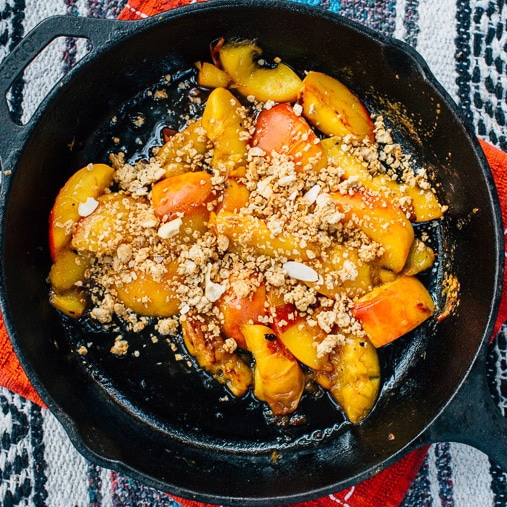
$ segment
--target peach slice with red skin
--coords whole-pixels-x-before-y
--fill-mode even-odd
[[[79,209],[79,204],[84,204],[90,197],[95,199],[99,196],[111,185],[113,177],[113,168],[105,164],[89,164],[72,175],[61,189],[56,198],[49,217],[49,246],[52,259],[54,261],[60,249],[70,243],[74,227],[80,218]]]
[[[152,201],[155,215],[160,218],[174,219],[180,214],[187,214],[205,205],[212,197],[212,189],[211,175],[204,171],[198,171],[196,172],[190,172],[168,177],[156,183],[152,186]]]
[[[297,170],[302,171],[309,167],[319,169],[325,166],[328,160],[319,139],[303,117],[297,115],[290,104],[282,103],[268,109],[264,109],[259,115],[256,122],[256,128],[252,140],[252,146],[260,148],[269,155],[273,152],[281,154],[286,154],[293,159]]]
[[[352,308],[352,314],[360,323],[371,341],[375,347],[381,347],[399,338],[417,327],[433,315],[435,306],[430,294],[425,287],[417,278],[410,276],[402,276],[391,282],[377,287],[361,298],[357,300]]]
[[[221,321],[221,329],[223,334],[228,338],[234,338],[239,347],[246,348],[246,342],[241,330],[241,325],[249,323],[258,323],[260,317],[264,316],[266,312],[265,304],[266,300],[266,292],[264,284],[253,289],[252,293],[245,296],[239,294],[235,287],[233,280],[229,287],[216,303],[216,305],[222,314]]]

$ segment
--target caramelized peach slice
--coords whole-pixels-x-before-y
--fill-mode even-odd
[[[257,254],[275,257],[279,254],[291,259],[302,261],[315,256],[311,245],[306,245],[303,249],[297,238],[293,235],[289,233],[282,233],[276,236],[272,233],[264,221],[254,216],[224,211],[219,211],[211,220],[212,226],[216,233],[226,235],[230,242],[229,249],[239,253],[245,252],[245,249],[253,249]]]
[[[51,284],[55,292],[61,293],[72,288],[78,282],[83,281],[86,271],[90,266],[92,261],[92,257],[87,255],[83,255],[75,252],[69,248],[61,248],[58,253],[50,271],[49,278]]]
[[[335,137],[322,140],[322,146],[328,157],[331,160],[343,171],[346,178],[352,177],[357,178],[364,187],[372,191],[380,193],[391,199],[403,200],[406,196],[410,198],[409,208],[412,215],[411,220],[417,222],[422,222],[441,218],[443,215],[443,211],[434,192],[430,189],[423,189],[414,182],[406,183],[400,183],[385,175],[380,174],[373,176],[369,173],[362,160],[355,156],[341,149],[341,141]]]
[[[248,349],[252,352],[255,360],[254,379],[254,393],[257,398],[266,402],[275,415],[282,415],[291,413],[297,408],[304,389],[304,375],[298,362],[288,350],[278,340],[272,329],[266,326],[258,324],[244,324],[241,329],[246,341]]]
[[[323,341],[327,336],[325,332],[317,326],[310,326],[306,318],[300,317],[294,305],[290,303],[283,303],[270,308],[270,312],[273,318],[273,322],[272,326],[275,333],[278,338],[291,353],[302,363],[310,368],[318,370],[325,369],[328,363],[328,354],[318,355],[317,345]]]
[[[375,242],[381,244],[384,250],[381,260],[381,265],[397,273],[402,270],[406,262],[414,237],[414,233],[412,225],[401,209],[379,195],[365,191],[358,191],[353,195],[336,192],[331,194],[338,208],[345,216],[345,220],[350,220]]]
[[[380,347],[395,340],[414,329],[433,315],[435,306],[433,300],[425,287],[417,278],[409,276],[402,276],[391,282],[375,288],[369,293],[357,300],[352,309],[353,316],[361,322],[363,328],[375,347]]]
[[[166,217],[170,220],[177,217],[177,214],[186,214],[190,213],[195,209],[201,207],[212,198],[212,184],[210,174],[204,171],[190,172],[166,178],[156,183],[152,187],[152,198],[153,208],[156,216],[160,218]]]
[[[342,344],[338,345],[330,356],[332,368],[331,372],[317,372],[316,379],[323,387],[329,391],[333,399],[341,406],[347,417],[353,424],[357,424],[366,417],[373,407],[378,396],[380,385],[380,365],[376,349],[367,339],[354,336],[347,336]]]
[[[198,85],[207,88],[216,88],[221,87],[226,88],[232,79],[229,74],[212,63],[199,61],[195,63],[198,70],[197,77],[197,81]]]
[[[166,272],[161,275],[156,277],[150,274],[139,271],[136,271],[129,282],[116,283],[116,289],[118,294],[118,298],[129,308],[136,313],[140,315],[162,317],[170,317],[179,313],[180,301],[177,290],[179,284],[177,271],[178,267],[177,262],[168,262],[165,264]]]
[[[64,314],[72,318],[80,318],[86,307],[87,301],[82,291],[75,287],[67,291],[61,293],[51,292],[50,297],[50,302],[52,306]]]
[[[218,208],[219,211],[225,211],[237,213],[242,208],[248,204],[250,193],[245,185],[230,177],[227,182],[222,195],[223,199]]]
[[[233,80],[238,91],[245,96],[254,96],[257,100],[265,102],[269,100],[276,102],[288,102],[295,101],[301,86],[301,79],[290,67],[283,63],[277,63],[275,67],[266,67],[259,64],[262,53],[262,49],[253,42],[248,40],[232,41],[225,43],[221,40],[216,48],[221,66]]]
[[[208,146],[209,141],[203,128],[201,118],[189,124],[185,129],[173,135],[159,150],[156,155],[156,159],[164,169],[167,177],[179,175],[194,170],[203,158]]]
[[[328,75],[320,72],[309,72],[303,80],[303,86],[298,100],[303,108],[303,114],[308,121],[320,131],[329,136],[338,136],[342,138],[348,135],[353,136],[356,140],[361,141],[366,138],[372,141],[374,140],[373,129],[373,123],[367,110],[357,96],[353,94],[349,88],[339,81]]]
[[[257,118],[256,127],[252,140],[252,145],[262,149],[269,155],[273,152],[281,154],[286,154],[293,159],[297,169],[301,171],[309,167],[319,169],[326,165],[327,158],[318,138],[304,118],[297,115],[291,105],[283,103],[262,111]]]
[[[224,336],[234,338],[239,347],[246,348],[246,344],[245,339],[241,331],[241,325],[248,323],[258,323],[260,317],[266,314],[265,304],[266,300],[266,295],[265,286],[261,285],[257,287],[252,286],[247,294],[242,294],[249,280],[243,281],[239,279],[234,280],[230,280],[229,287],[226,291],[216,303],[222,315],[221,322],[221,329]]]
[[[127,232],[127,225],[131,214],[136,212],[137,204],[134,198],[118,193],[111,193],[103,196],[98,199],[98,206],[90,215],[81,218],[77,224],[72,239],[72,247],[81,252],[87,251],[97,254],[110,254],[114,252],[120,243],[133,241]]]
[[[370,264],[360,261],[357,250],[340,244],[336,244],[322,253],[321,257],[310,264],[320,276],[317,282],[304,282],[309,286],[313,288],[319,293],[331,298],[336,299],[338,295],[346,293],[353,297],[364,294],[371,289],[372,283],[372,272]]]
[[[432,267],[435,261],[435,253],[432,248],[417,238],[416,238],[413,243],[411,248],[405,265],[402,274],[408,276],[413,276]]]
[[[70,243],[74,227],[80,218],[80,214],[79,210],[80,204],[86,203],[88,199],[95,199],[103,193],[111,184],[113,177],[113,168],[104,164],[91,164],[79,170],[70,177],[60,191],[57,196],[49,217],[49,246],[53,262],[59,250]]]
[[[240,397],[246,394],[253,381],[252,371],[246,363],[236,354],[225,350],[224,340],[219,336],[208,336],[203,329],[203,324],[196,319],[186,318],[181,321],[182,331],[185,345],[188,351],[196,360],[201,368],[208,372],[212,377],[220,383],[226,386],[235,396]]]
[[[214,153],[211,166],[225,171],[232,176],[244,176],[244,167],[249,136],[244,126],[246,111],[230,91],[224,88],[216,88],[210,93],[202,118],[202,124],[214,147]]]

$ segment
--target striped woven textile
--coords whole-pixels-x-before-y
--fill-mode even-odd
[[[420,52],[437,78],[457,103],[479,137],[507,152],[506,112],[507,68],[507,4],[501,0],[308,0],[301,2],[341,14],[383,33],[406,41]],[[97,507],[144,506],[180,507],[177,501],[128,477],[94,465],[77,453],[60,425],[47,410],[6,389],[0,388],[0,506]],[[507,505],[507,475],[482,453],[465,445],[443,442],[430,447],[423,464],[401,503],[401,507],[486,507]],[[55,14],[109,18],[118,17],[121,13],[135,8],[125,0],[0,0],[0,62],[40,20]],[[11,90],[9,99],[15,116],[24,122],[28,119],[47,92],[88,51],[85,42],[61,37],[30,65],[22,81]],[[488,377],[496,402],[504,413],[507,403],[507,328],[503,327],[491,345],[488,360]],[[354,487],[346,495],[330,499],[338,505],[354,507]],[[370,507],[385,507],[372,496]]]

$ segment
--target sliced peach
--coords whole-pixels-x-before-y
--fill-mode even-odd
[[[279,342],[271,328],[258,324],[244,324],[241,329],[246,341],[248,349],[252,352],[255,360],[254,379],[254,393],[258,399],[266,402],[275,415],[282,415],[291,413],[297,408],[304,389],[305,380],[303,372],[299,364],[292,354]]]
[[[203,324],[196,319],[186,318],[181,321],[182,332],[185,345],[188,351],[196,360],[201,368],[208,372],[212,377],[220,383],[225,385],[235,396],[240,397],[246,394],[253,381],[253,376],[250,368],[236,353],[226,351],[224,341],[220,336],[208,336],[203,328]]]
[[[416,238],[413,243],[408,256],[406,263],[402,272],[403,275],[412,276],[424,271],[432,267],[435,261],[435,253],[432,248],[417,238]]]
[[[214,154],[212,160],[212,166],[221,170],[225,170],[230,176],[243,176],[245,171],[244,167],[249,136],[245,126],[245,110],[231,92],[224,88],[215,88],[209,96],[202,117],[202,124],[214,147]]]
[[[353,424],[357,424],[366,417],[373,407],[378,396],[380,385],[380,364],[376,349],[367,339],[354,336],[347,336],[342,344],[338,345],[330,356],[332,368],[331,372],[317,372],[316,378],[321,385],[330,392],[333,399],[341,406],[347,417]]]
[[[230,177],[227,182],[222,195],[223,199],[219,205],[217,210],[237,213],[242,208],[248,204],[250,193],[245,185]]]
[[[183,130],[174,134],[158,151],[156,155],[156,159],[164,169],[167,177],[182,174],[194,170],[203,158],[208,146],[209,141],[203,128],[201,119],[191,123]]]
[[[399,200],[410,196],[410,202],[409,207],[412,214],[411,220],[417,222],[422,222],[437,219],[443,217],[443,211],[434,192],[430,189],[423,189],[414,183],[400,183],[392,178],[382,174],[373,176],[369,172],[367,168],[362,160],[346,151],[342,150],[339,138],[334,137],[324,139],[321,144],[329,159],[333,161],[344,173],[344,177],[348,178],[352,177],[357,178],[364,187],[375,192],[378,192],[390,198]]]
[[[269,155],[273,152],[281,154],[286,154],[293,159],[297,169],[301,171],[309,167],[319,169],[325,166],[327,162],[327,158],[318,138],[304,118],[296,114],[290,104],[283,103],[262,111],[257,118],[255,131],[252,140],[252,145],[260,148]]]
[[[136,201],[131,196],[127,196],[119,193],[110,193],[99,198],[97,208],[89,215],[80,219],[76,226],[72,239],[72,247],[81,252],[85,251],[92,252],[96,254],[112,254],[120,244],[126,242],[131,242],[133,238],[129,237],[127,233],[127,225],[129,222],[129,216],[136,211]]]
[[[435,306],[430,294],[425,287],[417,278],[409,276],[402,276],[391,282],[377,287],[363,297],[356,301],[352,309],[352,314],[360,323],[375,347],[380,347],[395,340],[414,329],[433,315]]]
[[[198,171],[196,172],[189,172],[166,178],[156,183],[152,187],[152,198],[153,208],[156,216],[160,218],[166,217],[170,220],[177,217],[177,214],[185,214],[190,212],[194,209],[200,207],[210,200],[213,188],[210,174],[204,171]]]
[[[300,362],[313,369],[321,370],[325,368],[328,363],[328,354],[319,355],[317,349],[317,345],[323,341],[327,335],[320,327],[309,325],[307,319],[299,316],[297,311],[294,305],[290,303],[285,303],[269,309],[274,320],[272,326],[278,338],[285,346]]]
[[[361,141],[366,138],[370,141],[374,140],[372,120],[367,110],[359,98],[351,92],[349,88],[335,78],[320,72],[309,72],[303,80],[303,86],[299,97],[299,101],[303,108],[303,114],[308,121],[320,131],[329,136],[338,136],[343,138],[348,135],[353,136],[356,140]]]
[[[235,83],[235,87],[243,96],[252,96],[261,101],[288,102],[295,101],[301,86],[301,78],[287,65],[280,62],[273,67],[261,66],[259,63],[263,50],[252,41],[246,40],[223,42],[217,49],[220,64]]]
[[[215,88],[222,87],[226,88],[231,81],[231,77],[223,70],[211,63],[207,62],[200,62],[201,61],[195,63],[198,70],[197,77],[197,81],[198,85],[207,88]]]
[[[104,164],[91,164],[79,170],[70,177],[60,191],[57,196],[49,217],[49,246],[53,262],[59,250],[70,243],[74,227],[80,218],[79,205],[87,202],[88,198],[97,198],[111,185],[114,171],[112,167]]]
[[[167,270],[162,276],[158,277],[137,270],[129,282],[116,283],[116,289],[118,294],[118,298],[129,308],[136,313],[140,315],[162,317],[168,317],[173,316],[179,313],[180,305],[180,301],[177,290],[179,285],[177,270],[178,266],[176,262],[167,262],[165,266]]]
[[[87,255],[82,255],[73,251],[69,248],[61,248],[58,253],[50,271],[49,278],[51,284],[53,288],[57,293],[61,293],[72,288],[78,282],[83,280],[85,275],[86,270],[90,267],[92,261],[92,257]]]
[[[246,344],[245,339],[241,331],[241,325],[249,323],[258,323],[260,318],[266,314],[265,304],[266,300],[266,295],[265,286],[261,285],[257,287],[253,286],[251,293],[245,295],[240,292],[240,288],[243,288],[248,281],[242,281],[238,279],[232,279],[227,290],[216,303],[222,315],[221,320],[221,330],[224,335],[235,339],[239,347],[246,348]]]
[[[384,252],[381,258],[381,265],[397,273],[403,269],[414,238],[414,233],[412,225],[401,209],[378,194],[365,191],[358,191],[352,195],[337,192],[331,194],[338,208],[345,216],[345,220],[350,220],[374,241],[382,245]]]
[[[319,293],[331,298],[336,299],[338,295],[346,293],[353,297],[364,294],[371,289],[372,283],[372,274],[371,265],[360,260],[357,250],[340,244],[334,244],[332,247],[322,253],[321,257],[310,264],[320,276],[318,281],[314,282],[304,282],[309,286],[313,288]]]
[[[80,318],[84,311],[87,303],[86,298],[81,290],[75,287],[67,291],[61,293],[51,292],[50,297],[50,302],[52,306],[67,316],[74,318]]]
[[[281,255],[287,258],[302,261],[315,256],[311,245],[306,245],[302,248],[296,236],[289,233],[282,233],[276,236],[272,233],[264,221],[251,215],[220,211],[213,217],[213,227],[216,233],[226,235],[230,242],[230,249],[240,254],[247,249],[252,249],[258,254],[273,257]]]

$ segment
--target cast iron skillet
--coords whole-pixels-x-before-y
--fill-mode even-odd
[[[503,267],[503,237],[498,201],[485,157],[448,96],[433,78],[423,60],[408,47],[327,12],[291,3],[233,1],[204,3],[183,8],[136,23],[62,17],[47,19],[25,38],[6,60],[0,70],[0,116],[3,128],[0,152],[3,172],[1,190],[1,307],[14,347],[33,384],[83,454],[96,463],[127,473],[153,486],[184,497],[230,505],[268,505],[297,502],[328,494],[374,475],[418,446],[435,441],[462,441],[482,449],[507,470],[507,427],[490,399],[485,372],[485,349],[497,314]],[[440,324],[433,322],[382,350],[383,390],[373,413],[358,426],[351,426],[325,396],[302,403],[307,423],[284,428],[266,423],[262,408],[249,399],[224,401],[225,391],[208,385],[203,377],[176,364],[166,346],[146,347],[137,359],[132,355],[120,362],[95,352],[83,360],[74,351],[80,339],[96,343],[92,350],[108,349],[110,337],[90,328],[86,337],[64,322],[48,304],[47,274],[50,266],[47,237],[47,217],[58,190],[71,173],[90,161],[105,161],[112,131],[111,117],[131,114],[131,99],[166,75],[191,66],[195,60],[208,58],[208,43],[220,36],[258,38],[268,55],[280,56],[297,69],[321,70],[342,79],[375,111],[384,113],[422,164],[435,171],[440,199],[450,206],[444,221],[431,228],[433,244],[440,255],[437,267],[427,279],[438,305],[445,304],[440,284],[446,276],[456,275],[461,284],[458,308]],[[26,126],[12,122],[5,94],[22,70],[51,40],[60,35],[89,38],[93,46],[89,55],[48,95]]]

